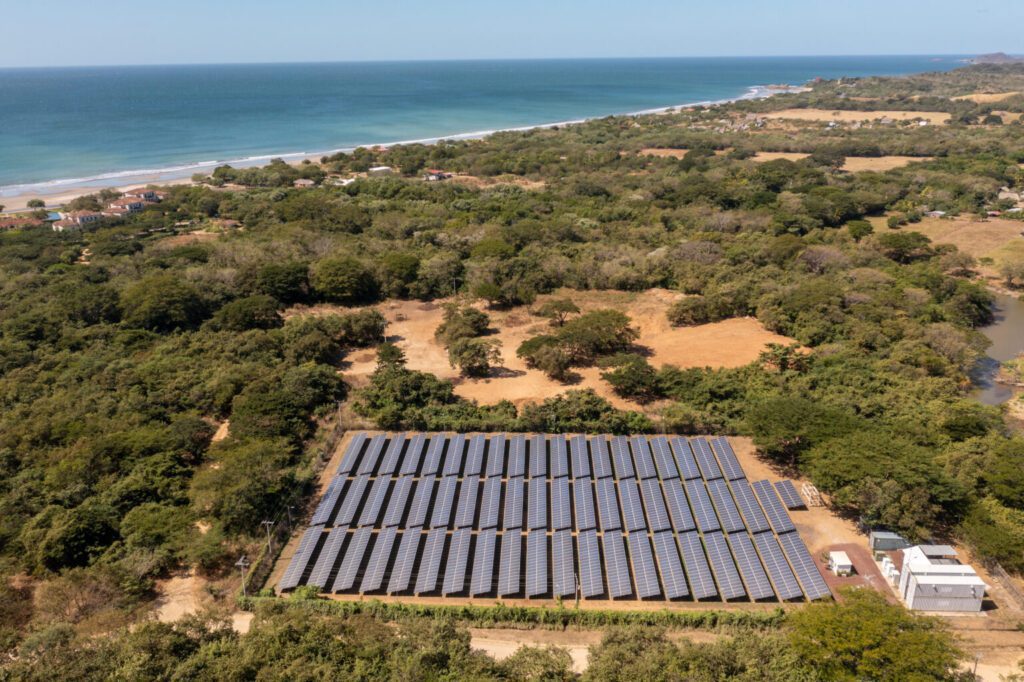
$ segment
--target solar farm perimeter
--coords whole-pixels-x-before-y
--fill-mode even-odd
[[[388,595],[406,599],[426,597],[548,600],[558,598],[592,601],[795,602],[833,596],[786,511],[804,505],[792,483],[749,482],[727,438],[497,434],[358,433],[351,440],[277,588],[283,591],[310,584],[331,595]]]

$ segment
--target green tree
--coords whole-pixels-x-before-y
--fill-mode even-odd
[[[660,385],[658,372],[641,356],[633,354],[623,354],[614,357],[607,363],[611,368],[601,374],[602,378],[608,382],[616,394],[622,397],[633,400],[641,404],[645,404],[662,397],[664,394]]]
[[[552,299],[547,301],[538,309],[537,314],[551,320],[553,324],[560,327],[564,325],[569,315],[579,313],[580,309],[574,302],[569,299]]]
[[[121,305],[124,311],[123,321],[130,326],[148,329],[159,332],[166,332],[192,328],[198,325],[206,315],[207,307],[199,292],[191,285],[184,282],[178,277],[169,273],[160,273],[147,276],[125,289],[121,298]]]
[[[240,332],[252,329],[270,329],[282,326],[283,320],[277,310],[278,302],[271,297],[266,295],[256,295],[229,302],[220,308],[211,319],[209,323],[215,330]]]
[[[858,243],[866,237],[874,233],[874,229],[871,223],[866,220],[852,220],[846,223],[847,229],[851,237]]]
[[[376,299],[379,292],[377,283],[371,272],[359,261],[352,257],[340,256],[323,259],[314,264],[311,273],[311,282],[316,292],[325,300],[343,305],[351,305],[370,302]]]
[[[451,343],[448,350],[450,363],[453,368],[458,368],[464,375],[472,377],[484,377],[490,373],[491,367],[501,362],[500,341],[475,338],[460,338]]]

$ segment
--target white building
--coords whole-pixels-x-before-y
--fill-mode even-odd
[[[846,552],[840,551],[829,551],[829,568],[836,576],[848,576],[853,574],[854,569],[853,564]]]
[[[909,608],[927,611],[976,612],[981,610],[987,586],[972,567],[960,563],[956,558],[956,551],[951,547],[943,545],[920,545],[903,550],[903,563],[898,592]]]

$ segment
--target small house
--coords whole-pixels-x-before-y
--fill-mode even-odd
[[[840,551],[829,551],[829,570],[838,576],[849,576],[853,574],[854,570],[852,562],[846,552]]]
[[[980,612],[987,586],[972,567],[959,562],[956,551],[952,547],[944,545],[921,545],[903,549],[903,563],[899,586],[899,594],[909,608],[927,611],[954,612]]]
[[[301,178],[295,180],[293,184],[295,188],[311,188],[316,186],[316,182],[310,179]]]
[[[451,178],[453,175],[442,170],[434,169],[429,169],[425,172],[424,179],[429,182],[434,182],[443,181]]]
[[[378,166],[369,168],[368,174],[372,176],[382,176],[391,175],[393,171],[392,167],[388,166]]]
[[[159,194],[156,190],[144,188],[142,188],[124,191],[124,198],[133,199],[151,202],[158,202],[161,198]]]
[[[929,211],[925,213],[925,217],[936,218],[941,218],[946,215],[946,211],[936,210],[932,210],[934,211]]]

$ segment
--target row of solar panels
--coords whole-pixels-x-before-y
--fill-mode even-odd
[[[748,528],[753,534],[771,529],[780,534],[795,529],[772,484],[764,480],[750,485],[746,479],[682,480],[590,478],[484,478],[477,475],[421,476],[378,477],[362,474],[350,479],[337,478],[331,483],[313,517],[311,525],[359,527],[499,528],[503,530],[518,528],[584,531],[592,529],[658,532],[673,529],[679,532],[692,530],[736,532]]]
[[[637,478],[732,480],[744,477],[744,473],[727,439],[723,437],[710,439],[657,436],[555,436],[515,434],[477,435],[409,433],[368,435],[360,432],[349,443],[336,474],[342,477],[365,475],[376,476],[412,475],[471,475],[512,477]]]
[[[286,590],[305,583],[333,593],[441,594],[446,596],[561,597],[607,598],[723,600],[815,600],[832,595],[796,531],[775,537],[770,531],[751,535],[743,531],[734,533],[658,532],[649,537],[646,533],[604,533],[588,530],[575,536],[567,529],[550,534],[540,531],[499,533],[495,528],[478,532],[465,528],[449,533],[440,527],[432,530],[387,528],[377,533],[367,527],[354,530],[337,526],[328,533],[316,526],[305,533],[298,550],[310,552],[306,565],[292,563],[279,586]]]

